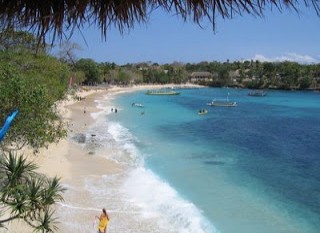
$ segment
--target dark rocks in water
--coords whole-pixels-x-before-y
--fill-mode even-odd
[[[82,133],[78,133],[80,134],[77,134],[72,138],[79,143],[83,144],[84,143],[86,142],[86,135]]]

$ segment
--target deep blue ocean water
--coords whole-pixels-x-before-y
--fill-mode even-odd
[[[220,232],[224,233],[265,232],[319,232],[320,224],[320,94],[315,92],[299,91],[268,91],[266,97],[251,97],[246,94],[250,91],[243,89],[219,88],[201,88],[197,89],[181,89],[181,96],[155,96],[145,95],[145,91],[121,94],[113,102],[119,113],[108,115],[108,121],[114,124],[120,124],[126,131],[122,138],[130,132],[131,141],[135,148],[135,156],[138,156],[139,166],[152,171],[164,184],[168,184],[177,194],[179,198],[194,206],[201,216],[196,226],[203,228],[198,231],[190,227],[190,220],[176,232]],[[206,104],[214,98],[225,98],[229,93],[229,99],[238,102],[237,107],[211,107]],[[184,209],[179,206],[179,211],[175,212],[171,199],[172,210],[168,213],[162,206],[164,214],[174,213],[171,217],[177,221]],[[201,116],[197,114],[199,109],[209,109],[208,114]],[[161,195],[166,195],[166,189],[154,189]],[[141,103],[145,108],[133,107],[131,103]],[[189,216],[192,220],[194,212],[190,212]],[[155,198],[150,205],[157,203]]]

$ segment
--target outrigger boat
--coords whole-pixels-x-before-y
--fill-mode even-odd
[[[229,94],[228,93],[227,99],[213,99],[210,103],[206,104],[210,106],[225,107],[233,107],[237,106],[237,103],[233,101],[229,101],[229,97],[228,99]]]
[[[257,90],[253,91],[250,91],[248,94],[249,96],[262,97],[266,96],[266,92],[261,90]]]
[[[237,103],[232,101],[220,100],[214,99],[209,103],[207,104],[210,106],[225,107],[233,107],[237,106]]]
[[[173,90],[150,90],[148,91],[144,94],[151,95],[180,95],[180,92],[177,92]]]
[[[142,108],[145,107],[141,104],[139,103],[132,103],[133,108],[134,107],[138,107]]]

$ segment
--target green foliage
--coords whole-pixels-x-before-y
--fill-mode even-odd
[[[61,186],[57,177],[50,179],[35,172],[36,165],[28,161],[22,156],[16,156],[12,154],[9,148],[18,149],[26,145],[31,147],[36,151],[40,148],[58,140],[66,135],[66,131],[55,107],[56,101],[63,98],[67,89],[69,70],[67,65],[62,63],[55,58],[49,56],[44,53],[36,53],[33,49],[34,38],[25,33],[12,33],[12,38],[2,33],[0,39],[0,125],[11,112],[18,108],[19,112],[1,144],[0,165],[0,204],[3,209],[10,212],[10,217],[0,220],[0,228],[5,223],[15,219],[22,219],[38,232],[52,232],[56,230],[52,207],[56,202],[63,200],[61,195],[64,190]]]
[[[0,52],[0,66],[9,66],[13,70],[20,74],[30,83],[34,83],[43,85],[47,89],[52,100],[55,101],[61,99],[64,95],[66,91],[68,86],[69,76],[69,69],[67,65],[62,63],[57,59],[44,54],[39,55],[35,55],[31,53],[27,52],[19,53],[7,51],[5,52]]]
[[[299,84],[301,89],[305,89],[309,87],[310,87],[310,86],[312,83],[312,81],[309,77],[305,76],[299,79]]]
[[[35,54],[34,47],[36,39],[30,34],[23,32],[5,31],[1,33],[0,47],[4,48],[0,53],[0,106],[1,110],[0,115],[0,123],[4,122],[6,116],[18,108],[19,113],[1,145],[4,149],[8,145],[14,145],[19,148],[25,145],[29,145],[36,150],[41,147],[45,146],[49,143],[55,142],[66,135],[63,125],[55,109],[55,102],[63,98],[67,90],[68,84],[69,70],[67,65],[62,63],[58,60],[43,53],[39,54]],[[19,47],[18,51],[15,47]]]
[[[165,72],[164,71],[152,70],[144,70],[143,73],[143,82],[148,83],[156,83],[161,84],[170,83],[169,78]]]
[[[98,66],[98,78],[95,83],[104,82],[111,84],[124,84],[133,83],[137,84],[146,83],[162,84],[173,83],[184,83],[188,81],[193,72],[210,72],[214,80],[197,80],[197,84],[217,87],[226,86],[232,86],[252,88],[304,89],[313,88],[320,89],[320,71],[319,64],[315,65],[303,65],[293,62],[264,62],[249,60],[251,61],[236,61],[232,63],[228,61],[223,63],[215,61],[209,62],[192,63],[182,64],[177,62],[170,64],[159,65],[159,64],[150,62],[133,64],[129,63],[125,65],[119,66],[114,63],[107,62],[96,64],[92,59],[81,59],[78,63],[89,63],[91,67]],[[90,71],[89,66],[84,66],[81,72]]]
[[[34,163],[28,162],[22,155],[18,156],[10,152],[8,155],[4,154],[0,155],[0,198],[2,206],[3,207],[10,210],[10,217],[5,219],[0,219],[0,224],[16,219],[22,219],[38,232],[52,232],[57,229],[55,225],[55,220],[53,216],[52,206],[57,202],[63,200],[62,194],[65,190],[59,183],[59,179],[56,177],[50,179],[34,171],[37,167]]]
[[[69,75],[74,78],[75,84],[80,85],[85,82],[86,79],[85,74],[83,71],[77,71],[73,72]]]
[[[17,71],[11,68],[10,65],[0,65],[0,69],[2,72],[0,74],[0,105],[1,109],[0,118],[1,122],[4,122],[6,116],[16,109],[20,111],[2,143],[3,146],[15,144],[18,149],[25,145],[29,145],[36,150],[41,147],[45,146],[49,143],[55,142],[66,135],[66,132],[60,119],[54,107],[54,102],[56,99],[49,95],[49,91],[44,85],[31,83],[25,78],[19,75]]]
[[[202,71],[207,71],[218,76],[211,82],[207,82],[203,81],[198,83],[203,85],[216,86],[237,86],[251,88],[268,88],[291,89],[297,89],[320,88],[317,81],[320,80],[319,64],[315,65],[304,65],[293,62],[280,62],[274,63],[270,62],[248,61],[241,62],[237,61],[233,63],[221,63],[213,61],[215,62],[202,62],[195,64],[186,63],[185,68],[189,75],[193,72]],[[235,76],[229,75],[236,72],[239,73]],[[237,82],[230,81],[236,78]]]
[[[129,74],[123,71],[119,71],[118,74],[118,78],[117,76],[118,83],[124,85],[128,85],[130,82],[130,78]]]
[[[114,63],[107,62],[97,64],[99,72],[99,82],[103,81],[109,84],[121,84],[136,83],[134,84],[149,83],[163,84],[172,83],[183,83],[187,82],[193,72],[210,72],[214,80],[196,80],[197,84],[217,87],[226,86],[232,86],[252,88],[258,88],[302,89],[315,88],[320,88],[320,72],[319,65],[303,65],[293,62],[264,62],[249,60],[251,61],[236,61],[232,63],[228,61],[223,63],[215,61],[211,62],[206,61],[192,64],[190,63],[185,64],[174,62],[176,63],[160,65],[151,62],[132,64],[129,63],[125,65],[119,66]],[[83,59],[91,61],[89,63],[95,63],[90,59]]]
[[[175,67],[168,64],[167,64],[162,67],[156,66],[155,68],[153,67],[146,69],[142,71],[143,82],[146,83],[156,83],[160,84],[177,83],[181,83],[185,80],[186,76],[184,72],[184,69],[180,67]]]
[[[84,72],[85,76],[85,83],[88,84],[93,84],[97,83],[101,81],[99,75],[99,71],[97,63],[95,62],[91,59],[80,59],[80,60],[76,62],[75,66],[77,71],[80,71]]]
[[[16,31],[11,28],[0,32],[0,50],[2,51],[21,52],[26,51],[34,53],[41,51],[44,51],[44,47],[41,47],[39,43],[38,45],[38,40],[30,33],[22,31]]]

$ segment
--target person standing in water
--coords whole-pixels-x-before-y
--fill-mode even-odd
[[[100,217],[97,216],[95,217],[99,219],[98,232],[99,233],[106,233],[107,231],[107,226],[109,222],[109,217],[104,207],[100,216]]]

